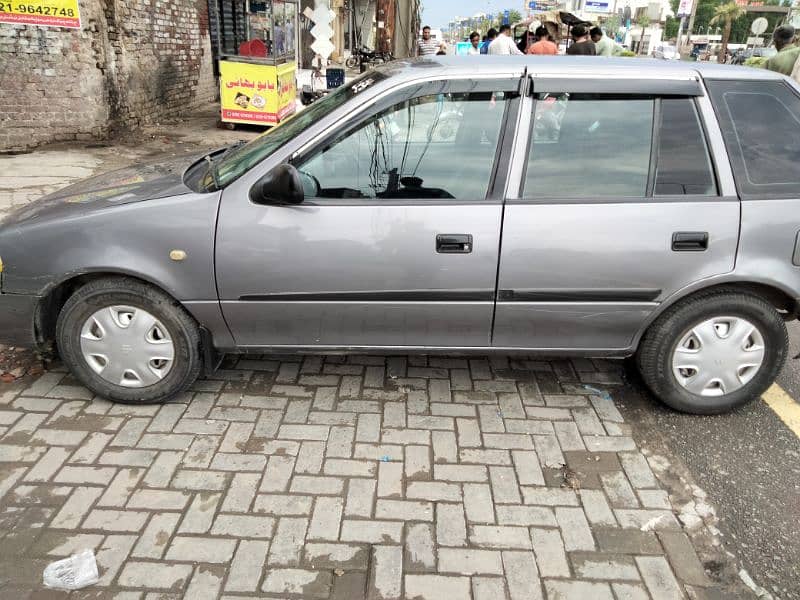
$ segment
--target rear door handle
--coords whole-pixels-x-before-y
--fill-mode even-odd
[[[672,251],[699,252],[708,250],[709,235],[707,232],[674,232],[672,238]]]
[[[473,236],[469,234],[438,234],[436,237],[436,249],[437,253],[449,254],[456,253],[460,253],[467,254],[472,252],[473,248]]]

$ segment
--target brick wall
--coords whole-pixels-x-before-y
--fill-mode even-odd
[[[22,150],[53,141],[102,138],[117,131],[133,129],[190,111],[213,100],[217,91],[213,75],[206,0],[80,0],[81,30],[0,24],[0,151]]]

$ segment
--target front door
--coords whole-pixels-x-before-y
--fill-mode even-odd
[[[505,122],[515,104],[503,88],[516,89],[519,82],[464,82],[420,84],[394,92],[355,120],[292,159],[304,182],[306,201],[298,206],[257,206],[245,198],[223,195],[217,244],[217,277],[224,315],[239,346],[336,347],[484,347],[489,346],[495,295],[503,192],[493,192],[494,166],[499,157]]]
[[[699,84],[695,91],[686,83],[683,97],[677,83],[664,82],[666,96],[643,81],[643,92],[635,92],[636,83],[600,81],[568,84],[535,80],[533,98],[529,100],[530,136],[519,193],[508,200],[505,214],[493,345],[497,347],[525,347],[543,349],[594,350],[627,349],[633,344],[637,333],[660,302],[690,284],[733,269],[739,229],[739,203],[736,197],[723,197],[719,192],[700,117]]]

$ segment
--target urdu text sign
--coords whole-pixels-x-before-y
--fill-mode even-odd
[[[80,20],[78,0],[0,0],[0,23],[26,24],[49,27],[57,27],[80,28]]]

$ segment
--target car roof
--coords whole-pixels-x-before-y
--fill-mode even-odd
[[[605,78],[674,79],[701,78],[708,79],[779,80],[784,79],[780,74],[767,70],[733,65],[699,62],[668,61],[640,58],[617,58],[574,56],[547,56],[483,55],[479,56],[434,56],[397,60],[382,68],[392,75],[404,79],[415,79],[420,77],[463,78],[476,75],[484,77],[493,75],[519,77],[526,71],[532,75],[557,76],[565,78],[572,76]]]

